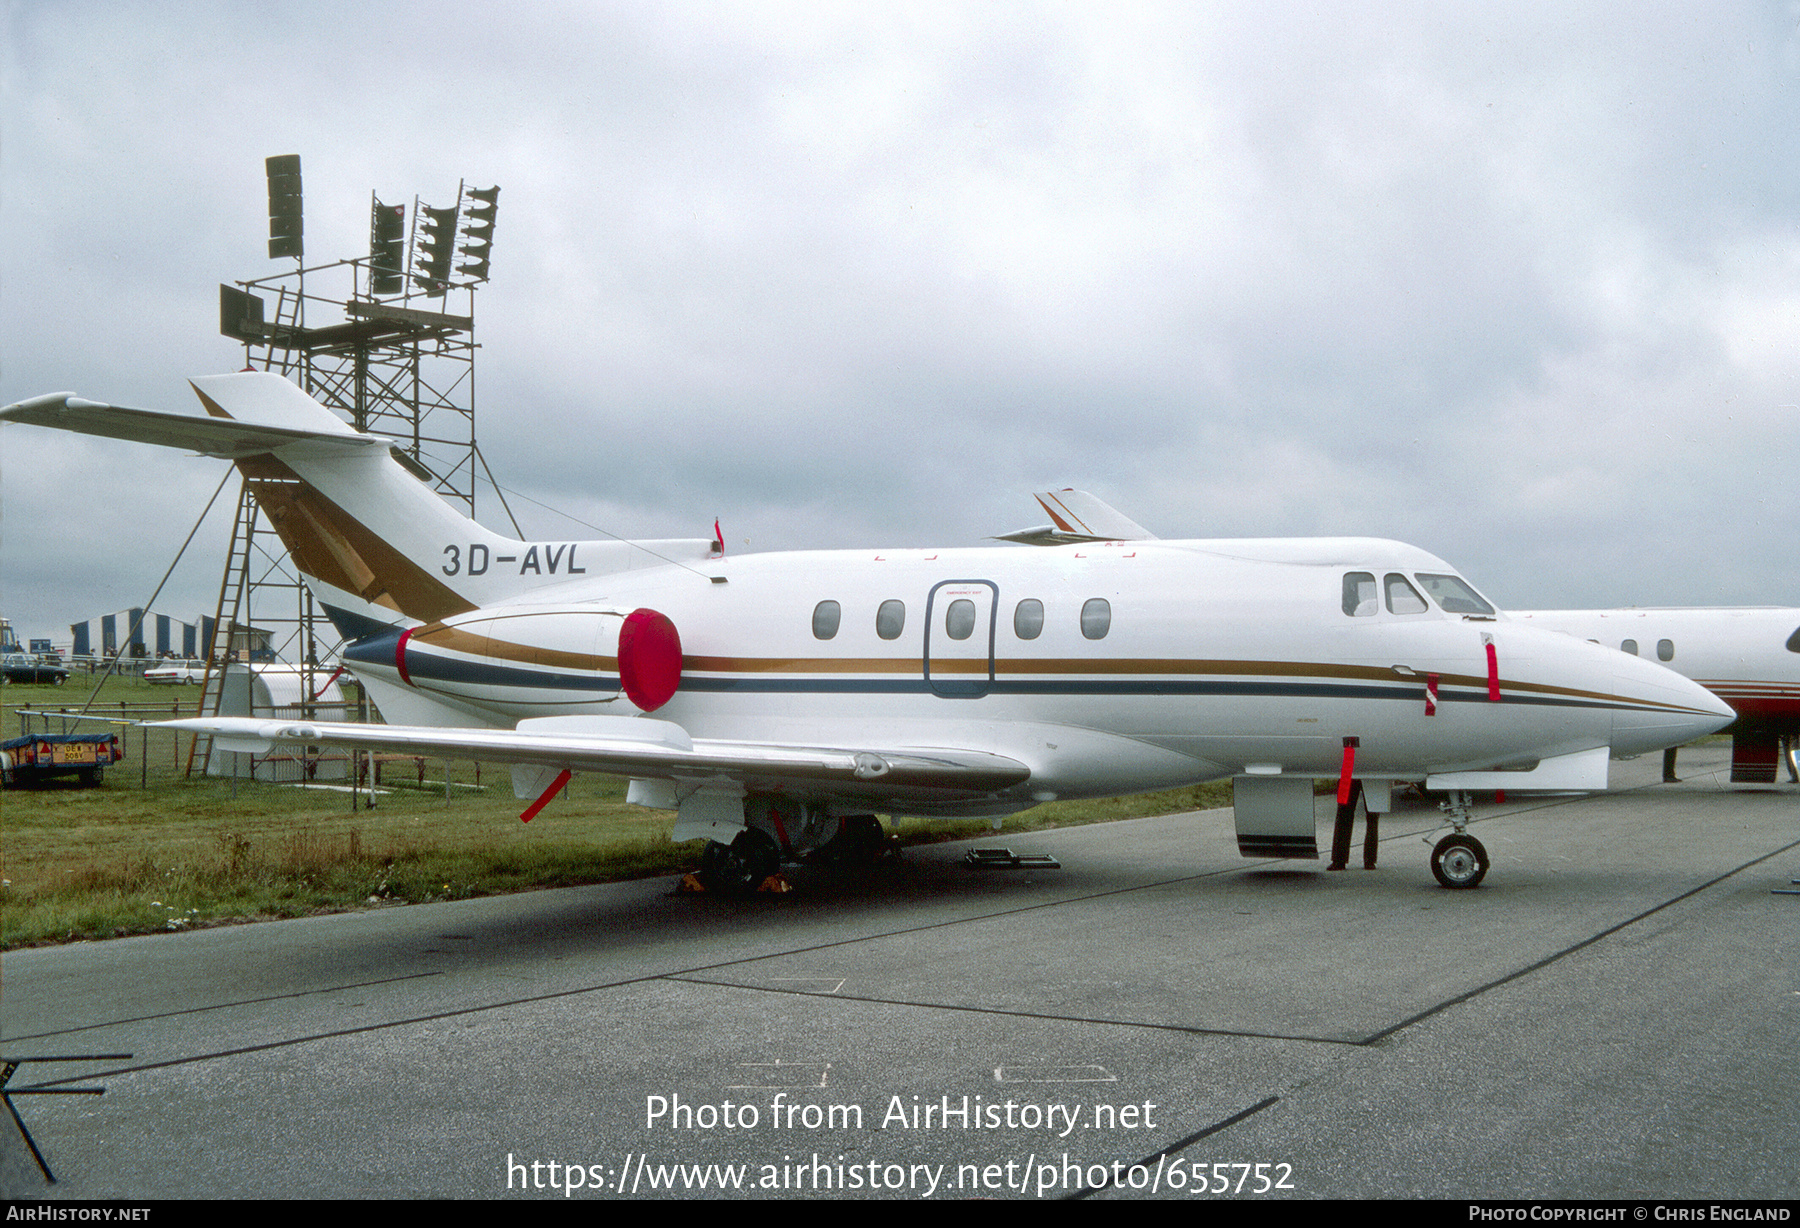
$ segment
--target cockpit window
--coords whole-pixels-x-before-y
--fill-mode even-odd
[[[1439,607],[1447,613],[1491,616],[1495,615],[1495,609],[1462,580],[1454,575],[1417,573],[1416,578]]]
[[[1396,573],[1388,573],[1385,578],[1386,601],[1389,612],[1393,614],[1410,614],[1428,612],[1429,606],[1403,575]]]
[[[1791,652],[1800,653],[1800,628],[1797,628],[1793,635],[1786,642],[1786,649]]]
[[[1345,614],[1353,617],[1370,617],[1378,614],[1378,593],[1375,575],[1365,572],[1354,572],[1343,575],[1342,607]]]

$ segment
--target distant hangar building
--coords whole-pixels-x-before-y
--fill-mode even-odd
[[[192,623],[141,608],[131,608],[70,625],[73,657],[111,657],[120,653],[122,645],[126,658],[204,658],[213,639],[215,620],[204,614]],[[232,650],[239,656],[262,661],[273,659],[267,631],[251,627],[238,627],[232,638]]]

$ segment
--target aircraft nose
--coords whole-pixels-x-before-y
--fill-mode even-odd
[[[1664,667],[1622,652],[1615,652],[1615,691],[1626,703],[1615,709],[1611,742],[1614,755],[1622,757],[1653,752],[1681,745],[1722,729],[1737,717],[1726,703],[1693,681]]]

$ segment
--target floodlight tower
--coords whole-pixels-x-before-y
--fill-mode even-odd
[[[388,205],[371,192],[369,256],[306,267],[300,158],[290,155],[267,159],[270,259],[293,259],[291,270],[220,287],[221,333],[244,343],[246,366],[284,374],[323,404],[343,411],[357,430],[392,438],[416,473],[473,517],[477,469],[487,470],[475,440],[474,291],[487,282],[499,187],[474,189],[459,181],[454,206],[433,209],[415,197],[410,242],[403,205]],[[279,654],[300,667],[305,694],[316,698],[338,644],[324,620],[315,618],[311,595],[257,511],[256,489],[282,479],[246,478],[220,595],[213,649],[201,711],[218,712],[223,673],[233,627],[251,622],[272,629]],[[340,297],[307,291],[307,274],[341,276]],[[314,326],[307,316],[329,310],[331,322]]]

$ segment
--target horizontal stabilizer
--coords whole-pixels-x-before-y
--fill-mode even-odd
[[[86,400],[66,392],[32,398],[0,410],[0,420],[55,428],[92,435],[187,449],[204,455],[232,459],[263,454],[295,444],[308,443],[359,451],[368,448],[388,449],[393,445],[389,439],[357,433],[327,412],[302,427],[252,423],[238,420],[123,407]]]
[[[1061,491],[1037,493],[1034,497],[1053,520],[1051,524],[1000,535],[995,539],[1041,546],[1117,541],[1139,541],[1156,540],[1155,535],[1089,492],[1066,489]]]
[[[206,413],[200,416],[103,404],[60,392],[0,409],[0,420],[179,448],[232,461],[324,610],[345,638],[358,638],[407,623],[430,623],[501,601],[567,577],[589,577],[659,565],[715,558],[712,538],[632,543],[621,539],[524,541],[502,536],[463,514],[435,493],[440,484],[425,466],[386,437],[359,432],[288,379],[271,372],[246,371],[195,378],[189,382]],[[470,712],[465,722],[479,724],[483,718]]]

